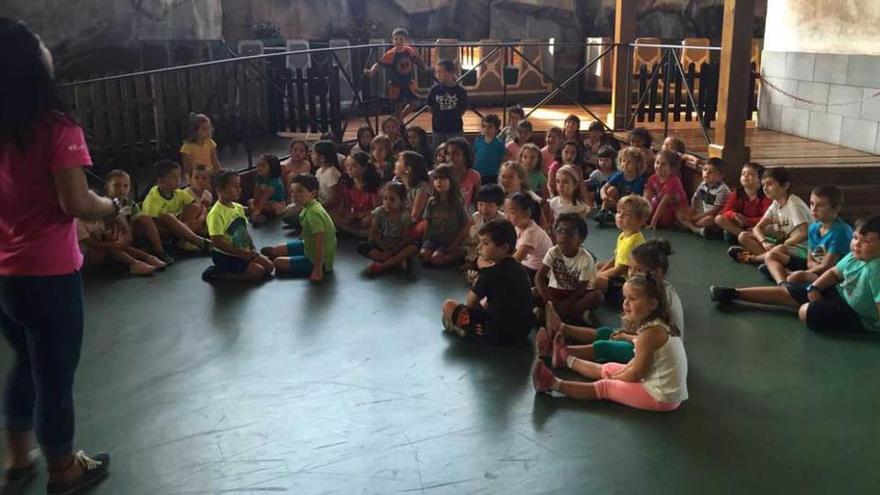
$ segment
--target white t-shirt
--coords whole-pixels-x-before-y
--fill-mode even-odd
[[[684,314],[682,302],[673,286],[666,280],[664,280],[664,286],[669,310],[671,323],[680,331],[682,339],[684,334]]]
[[[501,211],[499,210],[494,218],[485,218],[478,212],[474,212],[471,216],[473,222],[468,232],[468,235],[462,244],[462,247],[465,253],[465,257],[466,261],[471,262],[475,261],[479,255],[478,249],[479,243],[479,231],[483,224],[489,221],[497,219],[503,219],[504,217]]]
[[[769,219],[770,223],[766,224],[765,231],[768,235],[774,236],[779,243],[784,242],[798,226],[811,223],[812,219],[809,207],[797,196],[793,194],[789,196],[785,206],[780,207],[777,201],[773,201],[765,213],[763,219]],[[806,247],[806,239],[799,246]]]
[[[688,365],[682,338],[670,335],[665,344],[654,351],[650,366],[645,377],[641,381],[646,390],[655,400],[667,403],[682,402],[689,398],[686,385]],[[657,321],[645,323],[645,326],[658,325],[668,330],[667,324]]]
[[[596,274],[595,260],[582,246],[574,257],[566,257],[559,246],[553,246],[544,257],[543,264],[549,268],[549,287],[557,289],[570,290],[576,289],[581,282],[591,283],[595,280]]]
[[[320,203],[325,203],[331,200],[332,189],[339,181],[341,177],[339,170],[331,166],[329,167],[322,167],[317,170],[316,174],[319,184],[319,188],[318,199]]]
[[[529,269],[538,271],[543,264],[543,260],[547,252],[553,247],[551,239],[545,231],[537,224],[532,220],[529,226],[523,230],[516,226],[517,240],[516,247],[517,251],[521,246],[531,246],[532,248],[525,256],[521,263]]]
[[[554,222],[561,214],[568,213],[574,213],[585,219],[591,208],[584,202],[574,204],[565,199],[560,196],[555,196],[548,201],[548,202],[553,215]]]

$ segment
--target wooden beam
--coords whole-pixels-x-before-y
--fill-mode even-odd
[[[629,45],[635,41],[635,28],[637,0],[616,0],[614,42],[616,46],[614,53],[612,89],[612,103],[611,112],[608,117],[608,126],[617,130],[624,129],[627,123],[629,111],[628,96],[632,74],[631,63],[632,53]]]
[[[745,130],[750,111],[749,106],[750,96],[749,92],[751,72],[750,64],[753,33],[755,0],[725,0],[723,21],[719,80],[717,117],[714,143],[709,146],[709,156],[723,158],[730,167],[726,176],[729,181],[737,181],[742,164],[750,160],[750,150],[745,145]]]

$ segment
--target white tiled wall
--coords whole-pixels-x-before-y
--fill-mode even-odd
[[[797,101],[778,92],[766,84],[761,86],[758,126],[841,145],[868,152],[880,154],[880,96],[862,101],[857,101],[871,96],[880,90],[880,56],[820,54],[764,51],[762,55],[762,78],[785,91],[812,102],[808,103]],[[859,102],[846,105],[835,105],[851,101]]]

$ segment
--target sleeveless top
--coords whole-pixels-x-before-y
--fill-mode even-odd
[[[660,326],[667,332],[668,336],[667,342],[662,346],[654,351],[652,363],[647,375],[642,379],[642,383],[648,393],[658,402],[669,403],[676,403],[685,401],[688,397],[686,381],[687,375],[687,358],[681,337],[670,335],[671,330],[668,325],[658,320],[653,320],[642,325],[639,330],[652,326]]]

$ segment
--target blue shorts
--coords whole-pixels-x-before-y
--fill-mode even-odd
[[[249,265],[249,261],[217,251],[213,250],[212,249],[211,254],[214,265],[216,269],[217,273],[238,274],[244,273]]]
[[[314,268],[314,264],[304,255],[304,241],[299,238],[291,240],[287,244],[287,256],[290,260],[290,267],[289,272],[296,276],[309,276],[312,272]]]

